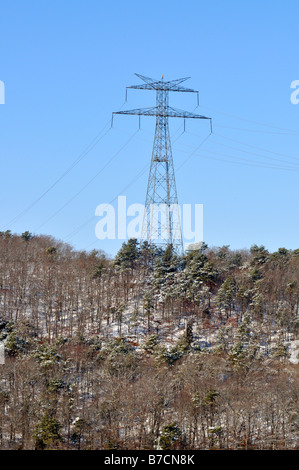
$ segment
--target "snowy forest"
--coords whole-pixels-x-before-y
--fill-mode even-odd
[[[80,450],[223,449],[238,450],[299,449],[299,250],[280,248],[275,252],[269,252],[266,247],[254,245],[247,249],[231,250],[229,246],[209,247],[204,243],[196,249],[178,257],[171,246],[163,249],[132,239],[125,241],[113,259],[100,250],[87,252],[75,250],[72,246],[48,236],[33,236],[29,231],[19,235],[8,232],[0,232],[0,344],[3,351],[3,362],[0,366],[0,448],[15,450]]]

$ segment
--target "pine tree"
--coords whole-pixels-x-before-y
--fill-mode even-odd
[[[60,434],[60,430],[61,426],[58,420],[52,416],[48,411],[42,417],[39,423],[36,425],[33,436],[35,440],[35,449],[38,450],[52,449],[57,447],[58,443],[63,439]]]
[[[176,422],[173,422],[172,424],[166,425],[162,428],[162,430],[161,434],[159,438],[159,447],[163,450],[169,450],[173,449],[174,446],[176,441],[181,437],[182,433],[179,427]]]
[[[132,270],[132,272],[140,256],[139,244],[137,239],[133,238],[128,240],[129,241],[123,243],[115,258],[115,265],[121,268],[126,269],[128,268]]]

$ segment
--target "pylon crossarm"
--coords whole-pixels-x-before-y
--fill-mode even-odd
[[[175,85],[170,87],[166,89],[169,91],[180,92],[197,93],[198,93],[198,91],[193,89],[180,86]]]
[[[191,78],[192,77],[186,77],[169,81],[164,82],[163,78],[162,76],[162,80],[156,80],[149,77],[144,76],[140,74],[135,73],[136,76],[141,79],[147,83],[160,83],[167,84],[169,83],[178,84]]]
[[[155,80],[138,74],[134,74],[143,80],[146,84],[128,86],[127,88],[147,90],[155,90],[168,91],[185,92],[198,93],[198,91],[190,88],[179,86],[179,84],[189,79],[191,77],[187,77],[170,81],[159,80]]]
[[[113,114],[137,115],[150,116],[176,117],[181,118],[205,119],[212,119],[203,115],[195,114],[190,112],[178,110],[169,106],[164,108],[158,107],[141,108],[137,109],[129,110],[114,112]]]
[[[154,84],[143,84],[139,85],[134,85],[126,87],[128,89],[134,89],[151,90],[156,90],[156,86],[155,88]]]
[[[170,117],[188,118],[201,119],[210,119],[212,118],[208,117],[201,115],[193,113],[186,111],[180,110],[170,107],[168,107],[167,110],[167,116]]]
[[[193,89],[180,86],[176,85],[171,86],[167,86],[167,83],[163,83],[163,85],[160,84],[163,82],[157,82],[152,84],[148,84],[134,85],[126,87],[128,89],[132,89],[151,90],[155,90],[155,91],[159,90],[170,91],[181,92],[198,93],[198,91]]]
[[[148,77],[135,73],[136,76],[141,79],[148,84],[151,85],[155,83],[158,83],[158,81],[149,77]]]
[[[135,115],[154,116],[158,115],[157,114],[157,108],[155,107],[150,107],[148,108],[144,108],[129,110],[123,111],[113,112],[113,114],[118,114]]]

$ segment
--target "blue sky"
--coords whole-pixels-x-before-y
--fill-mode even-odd
[[[127,196],[128,204],[144,202],[148,170],[139,175],[150,161],[155,123],[153,118],[142,117],[140,131],[136,116],[116,116],[112,130],[108,131],[111,114],[124,104],[126,86],[140,83],[134,72],[159,79],[163,73],[165,80],[191,76],[186,85],[200,91],[200,107],[195,111],[213,118],[213,135],[195,152],[196,148],[209,132],[209,124],[200,120],[188,121],[182,135],[183,123],[176,119],[171,119],[170,128],[173,138],[173,155],[176,174],[179,203],[204,204],[204,240],[211,246],[229,245],[234,249],[248,248],[255,243],[264,245],[271,251],[283,246],[292,249],[298,248],[299,105],[291,104],[291,82],[299,79],[298,56],[299,31],[298,27],[299,1],[239,1],[163,0],[150,2],[78,0],[50,1],[1,0],[0,17],[0,79],[5,85],[5,104],[0,106],[0,155],[1,161],[0,230],[9,229],[16,233],[31,232],[48,234],[68,242],[78,249],[102,249],[114,256],[124,240],[97,240],[95,236],[95,209],[97,205],[115,200],[119,194]],[[129,89],[127,102],[122,109],[151,106],[155,104],[154,92]],[[197,103],[195,95],[173,93],[170,97],[170,106],[193,111]],[[82,158],[82,153],[89,145],[91,150]],[[63,175],[76,162],[72,170]]]

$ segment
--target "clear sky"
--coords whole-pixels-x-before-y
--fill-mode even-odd
[[[128,204],[144,202],[150,159],[155,125],[154,118],[142,117],[140,130],[137,116],[116,116],[113,129],[108,131],[111,114],[124,104],[126,86],[141,83],[134,73],[160,79],[163,73],[166,80],[190,76],[185,85],[200,91],[200,107],[195,111],[213,118],[213,133],[201,147],[194,151],[209,133],[208,122],[193,119],[186,123],[186,131],[182,136],[183,124],[179,119],[172,119],[170,124],[179,203],[204,204],[204,239],[209,246],[229,245],[234,249],[248,248],[254,244],[262,244],[272,251],[280,247],[299,248],[298,178],[299,174],[299,106],[291,103],[291,82],[299,79],[298,55],[299,33],[299,0],[231,0],[203,1],[199,0],[121,1],[106,2],[99,0],[0,0],[0,79],[5,85],[5,104],[0,106],[0,148],[1,170],[0,205],[0,230],[10,229],[16,233],[29,232],[50,234],[80,249],[102,249],[113,256],[124,240],[97,240],[95,236],[95,208],[99,204],[115,201],[118,195],[126,195]],[[150,91],[128,90],[128,102],[121,109],[155,106],[155,93]],[[195,95],[172,93],[169,105],[192,112],[197,104]]]

